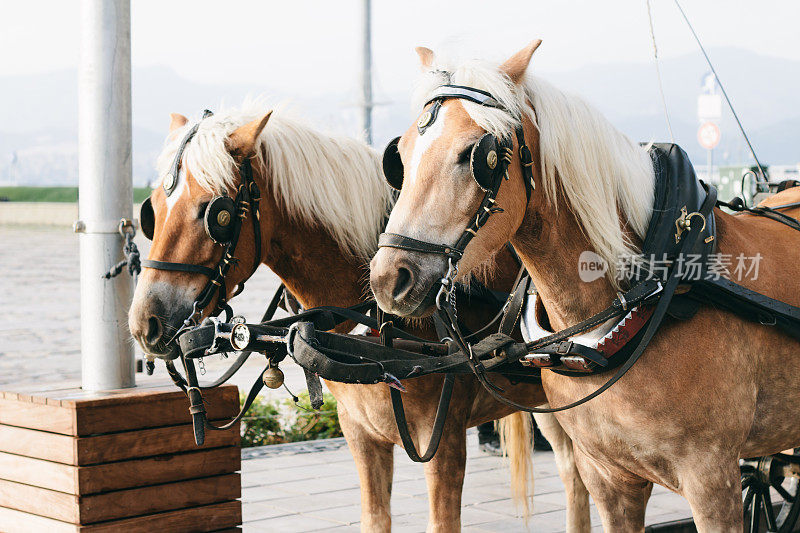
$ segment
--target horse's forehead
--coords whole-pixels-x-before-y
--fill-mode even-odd
[[[454,146],[460,146],[465,138],[473,138],[481,129],[467,112],[460,100],[450,100],[443,103],[433,123],[425,129],[423,134],[419,133],[416,124],[412,125],[407,133],[412,133],[413,144],[410,148],[410,155],[409,170],[406,177],[407,183],[411,184],[416,180],[421,169],[423,174],[428,174],[423,167],[431,169],[440,167],[443,158],[447,156]]]
[[[176,186],[168,196],[160,183],[153,198],[155,206],[159,211],[162,207],[166,209],[165,220],[168,220],[172,213],[183,213],[188,207],[194,203],[193,199],[202,194],[203,190],[188,170],[185,164],[179,168]]]

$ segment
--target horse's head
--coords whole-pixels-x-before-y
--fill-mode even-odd
[[[389,244],[385,241],[371,262],[371,287],[378,303],[385,311],[404,316],[425,316],[432,311],[440,281],[448,273],[448,261],[458,264],[458,277],[466,276],[508,242],[523,220],[530,191],[523,178],[516,132],[522,126],[525,113],[520,105],[510,109],[499,103],[526,100],[516,95],[532,55],[541,41],[535,41],[502,64],[499,72],[480,71],[470,79],[461,79],[459,70],[448,72],[435,66],[433,52],[425,48],[417,48],[423,68],[429,78],[440,74],[439,87],[422,97],[428,101],[416,123],[387,148],[384,158],[384,170],[388,181],[401,192],[387,224],[386,233],[400,235],[440,246],[437,254],[420,250],[424,245],[400,238]],[[533,149],[534,133],[528,120],[527,144]],[[493,85],[486,86],[481,83],[481,72],[485,79],[496,79]],[[476,218],[490,211],[491,216],[476,223]],[[463,255],[451,250],[464,243]],[[477,91],[468,92],[458,85],[468,85]],[[473,231],[470,237],[464,231],[468,228]],[[487,194],[497,195],[487,202]],[[482,117],[479,125],[475,115]]]
[[[186,117],[173,113],[167,145],[159,160],[160,184],[143,205],[140,218],[143,233],[153,241],[145,267],[140,275],[129,314],[129,327],[133,337],[147,354],[171,358],[177,354],[176,344],[170,342],[185,320],[193,314],[195,301],[205,292],[209,295],[207,304],[196,319],[206,316],[214,310],[220,297],[229,298],[237,286],[245,281],[253,272],[252,266],[262,258],[256,258],[256,230],[251,222],[254,215],[235,201],[242,185],[242,170],[255,153],[258,138],[267,122],[270,114],[234,129],[225,136],[218,138],[223,128],[204,130],[210,120],[205,118],[194,138]],[[229,268],[220,287],[209,282],[222,264],[227,245],[233,238],[236,242]],[[219,154],[209,161],[191,156],[210,147],[214,143],[220,144]],[[190,150],[191,143],[200,143]],[[203,173],[202,180],[194,174]],[[238,236],[232,232],[238,227]]]

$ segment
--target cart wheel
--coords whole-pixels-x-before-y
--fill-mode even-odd
[[[767,532],[788,533],[793,531],[800,515],[800,452],[800,448],[794,450],[793,455],[779,454],[740,461],[741,476],[744,505],[745,533],[756,533]]]

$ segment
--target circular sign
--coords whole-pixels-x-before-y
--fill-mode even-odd
[[[711,150],[718,146],[721,136],[720,128],[714,122],[705,122],[698,129],[697,137],[700,145],[707,150]]]
[[[245,350],[250,341],[250,331],[247,325],[240,323],[233,327],[231,334],[230,342],[233,348],[240,351]]]

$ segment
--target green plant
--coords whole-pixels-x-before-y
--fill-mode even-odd
[[[283,442],[278,410],[274,404],[257,399],[252,405],[246,415],[242,420],[241,427],[241,447],[247,447],[260,446],[270,444],[275,444]],[[246,396],[243,393],[240,397],[240,405],[242,405]]]
[[[286,442],[292,442],[332,438],[342,436],[342,432],[339,424],[336,400],[330,393],[323,393],[324,405],[318,410],[312,410],[308,393],[300,393],[297,405],[290,399],[284,400],[284,404],[294,410],[294,416],[290,423],[285,429]]]
[[[242,447],[249,447],[283,443],[322,439],[337,437],[342,435],[337,413],[335,397],[328,393],[324,393],[324,405],[318,410],[311,409],[308,393],[301,393],[296,405],[292,399],[267,401],[259,398],[253,404],[241,423],[241,439]],[[240,405],[244,403],[245,396],[243,393],[240,397]]]

